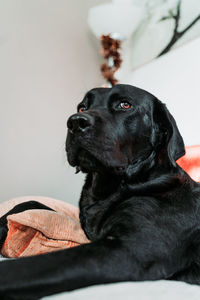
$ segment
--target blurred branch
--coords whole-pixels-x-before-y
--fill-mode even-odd
[[[182,34],[183,34],[191,28],[196,22],[200,20],[200,14],[185,28],[181,33]]]
[[[176,8],[176,12],[174,14],[172,10],[170,11],[168,16],[163,17],[160,21],[163,21],[169,19],[174,19],[174,21],[175,23],[172,37],[170,41],[167,45],[158,56],[159,57],[164,54],[168,52],[177,41],[178,40],[194,25],[200,20],[200,14],[183,30],[182,31],[178,31],[179,24],[180,18],[181,0],[179,0],[179,1]]]
[[[170,9],[169,14],[170,15],[162,17],[159,21],[165,21],[165,20],[174,18],[173,11],[171,10]]]

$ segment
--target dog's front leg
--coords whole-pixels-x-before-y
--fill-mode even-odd
[[[0,278],[0,300],[7,299],[27,300],[40,299],[41,297],[65,291],[69,291],[90,285],[120,281],[131,280],[131,266],[127,260],[124,260],[123,250],[118,241],[104,240],[106,241],[98,241],[94,243],[87,244],[69,249],[55,252],[44,255],[22,258],[15,260],[11,260],[0,263],[0,274],[4,274]]]
[[[142,280],[168,278],[172,273],[173,269],[173,265],[167,264],[160,267],[151,265],[145,266],[138,260],[133,251],[128,248],[125,243],[119,240],[112,240],[106,239],[94,242],[69,249],[55,252],[44,255],[30,257],[7,261],[0,263],[0,300],[7,299],[29,300],[38,299],[45,296],[65,291],[69,291],[80,288],[96,284],[101,284],[114,282]]]

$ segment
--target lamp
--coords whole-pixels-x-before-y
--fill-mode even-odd
[[[104,4],[91,8],[90,8],[88,16],[88,23],[91,30],[97,38],[104,34],[116,34],[116,38],[125,39],[129,37],[138,26],[144,14],[144,7],[133,5],[131,0],[127,0],[119,1],[113,0],[112,3]]]

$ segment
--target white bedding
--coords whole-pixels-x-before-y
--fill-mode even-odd
[[[46,297],[42,300],[105,300],[191,300],[200,300],[200,286],[192,285],[181,282],[162,280],[159,281],[133,282],[120,283],[103,285],[95,286],[57,295]]]

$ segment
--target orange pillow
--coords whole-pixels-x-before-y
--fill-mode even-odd
[[[52,211],[40,209],[29,210],[19,213],[10,215],[7,217],[8,223],[8,234],[1,250],[1,254],[6,257],[16,257],[36,255],[77,246],[81,244],[88,243],[89,241],[81,227],[79,219],[79,209],[73,205],[52,198],[34,196],[17,198],[16,198],[3,203],[0,206],[0,216],[4,215],[8,211],[17,204],[31,200],[39,201],[53,209],[57,209],[57,211]]]
[[[200,145],[196,145],[194,146],[190,146],[186,147],[186,154],[178,160],[177,161],[178,164],[189,174],[192,179],[198,182],[200,182]]]

